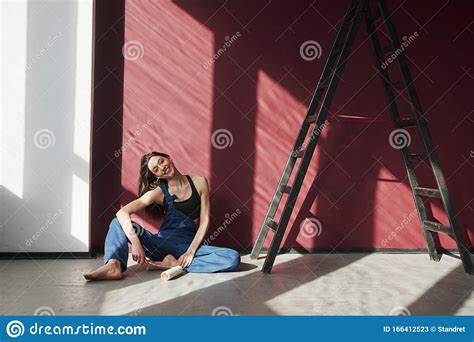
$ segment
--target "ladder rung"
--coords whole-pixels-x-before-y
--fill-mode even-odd
[[[441,194],[439,190],[437,189],[426,188],[420,187],[415,187],[414,190],[415,194],[421,196],[430,197],[441,198]]]
[[[333,49],[333,53],[337,54],[341,52],[342,50],[342,45],[340,46],[335,46]]]
[[[317,89],[320,90],[326,89],[327,88],[329,84],[329,80],[325,81],[323,81],[318,87]]]
[[[392,49],[391,45],[389,45],[384,47],[383,46],[382,51],[384,55],[388,54],[392,54],[393,53],[393,49]]]
[[[408,157],[413,160],[428,161],[429,159],[427,155],[422,154],[408,153]]]
[[[347,13],[346,18],[347,16],[350,20],[351,21],[354,17],[355,13],[357,9],[357,6],[352,6],[354,7],[351,7]]]
[[[428,221],[424,220],[426,221],[423,221],[423,226],[424,224],[425,229],[434,232],[439,232],[447,234],[452,235],[454,234],[452,228],[444,225],[440,223],[436,222]]]
[[[392,83],[392,87],[393,87],[399,90],[403,90],[404,89],[404,85],[403,82],[399,81],[400,82],[394,82]]]
[[[373,18],[376,19],[380,19],[381,17],[381,13],[379,9],[378,8],[374,11],[373,16]]]
[[[298,152],[296,154],[296,158],[302,158],[305,152],[305,150],[298,150]]]
[[[307,117],[306,122],[310,124],[313,123],[317,122],[316,121],[316,117],[318,116],[314,115],[311,115]]]
[[[399,128],[410,127],[417,126],[417,122],[415,118],[407,118],[403,119],[399,119],[398,121],[398,125],[401,127]]]
[[[277,229],[278,225],[278,223],[272,220],[268,220],[266,226],[270,228],[271,230],[275,231]]]
[[[290,193],[292,187],[287,185],[281,185],[280,190],[283,193]]]

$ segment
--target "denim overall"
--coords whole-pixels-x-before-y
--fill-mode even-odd
[[[194,237],[197,231],[197,227],[194,221],[188,216],[175,207],[174,202],[178,196],[170,194],[165,183],[161,183],[160,186],[163,192],[165,200],[168,206],[162,225],[158,233],[158,237],[162,238],[164,241],[159,247],[169,254],[173,254],[175,258],[179,258],[180,255],[186,252]]]
[[[175,207],[174,202],[177,197],[170,194],[166,184],[162,183],[160,187],[162,190],[168,206],[163,222],[158,233],[153,234],[134,221],[131,222],[144,249],[146,257],[155,261],[161,261],[166,255],[171,254],[177,259],[186,252],[192,242],[197,231],[197,227],[194,221],[188,216]],[[201,244],[196,251],[193,261],[185,270],[192,273],[208,273],[224,271],[230,271],[236,269],[240,263],[240,254],[236,251],[228,248],[204,245]],[[129,249],[128,245],[130,242],[126,236],[117,218],[114,218],[110,224],[105,243],[104,261],[105,265],[110,259],[115,259],[120,261],[122,273],[126,270],[129,253]]]

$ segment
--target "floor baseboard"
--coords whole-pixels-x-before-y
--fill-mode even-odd
[[[23,252],[19,253],[11,252],[4,252],[0,254],[0,260],[20,260],[43,259],[87,259],[96,258],[97,255],[95,253],[83,252],[37,252],[27,253]]]

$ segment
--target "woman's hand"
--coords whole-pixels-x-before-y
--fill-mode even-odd
[[[194,257],[194,253],[190,251],[187,251],[187,252],[181,255],[178,260],[178,265],[182,267],[183,269],[189,266],[192,262]]]
[[[146,262],[145,256],[145,252],[142,246],[140,241],[139,240],[134,243],[132,243],[132,259],[138,263],[139,264],[145,264]]]

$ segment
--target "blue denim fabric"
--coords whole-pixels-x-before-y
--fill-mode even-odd
[[[153,234],[145,229],[137,223],[132,221],[133,226],[145,251],[146,257],[152,260],[161,261],[167,254],[171,254],[177,259],[186,252],[194,237],[197,231],[197,227],[194,221],[175,207],[174,202],[176,196],[169,193],[165,184],[160,185],[168,205],[168,209],[165,215],[161,228],[157,234]],[[185,270],[192,273],[210,273],[222,271],[231,271],[236,269],[240,263],[240,254],[236,251],[228,248],[202,245],[197,250],[191,264]],[[114,218],[110,224],[105,243],[104,263],[106,263],[111,259],[120,260],[122,272],[126,271],[129,251],[128,246],[129,241],[124,232],[117,218]]]

